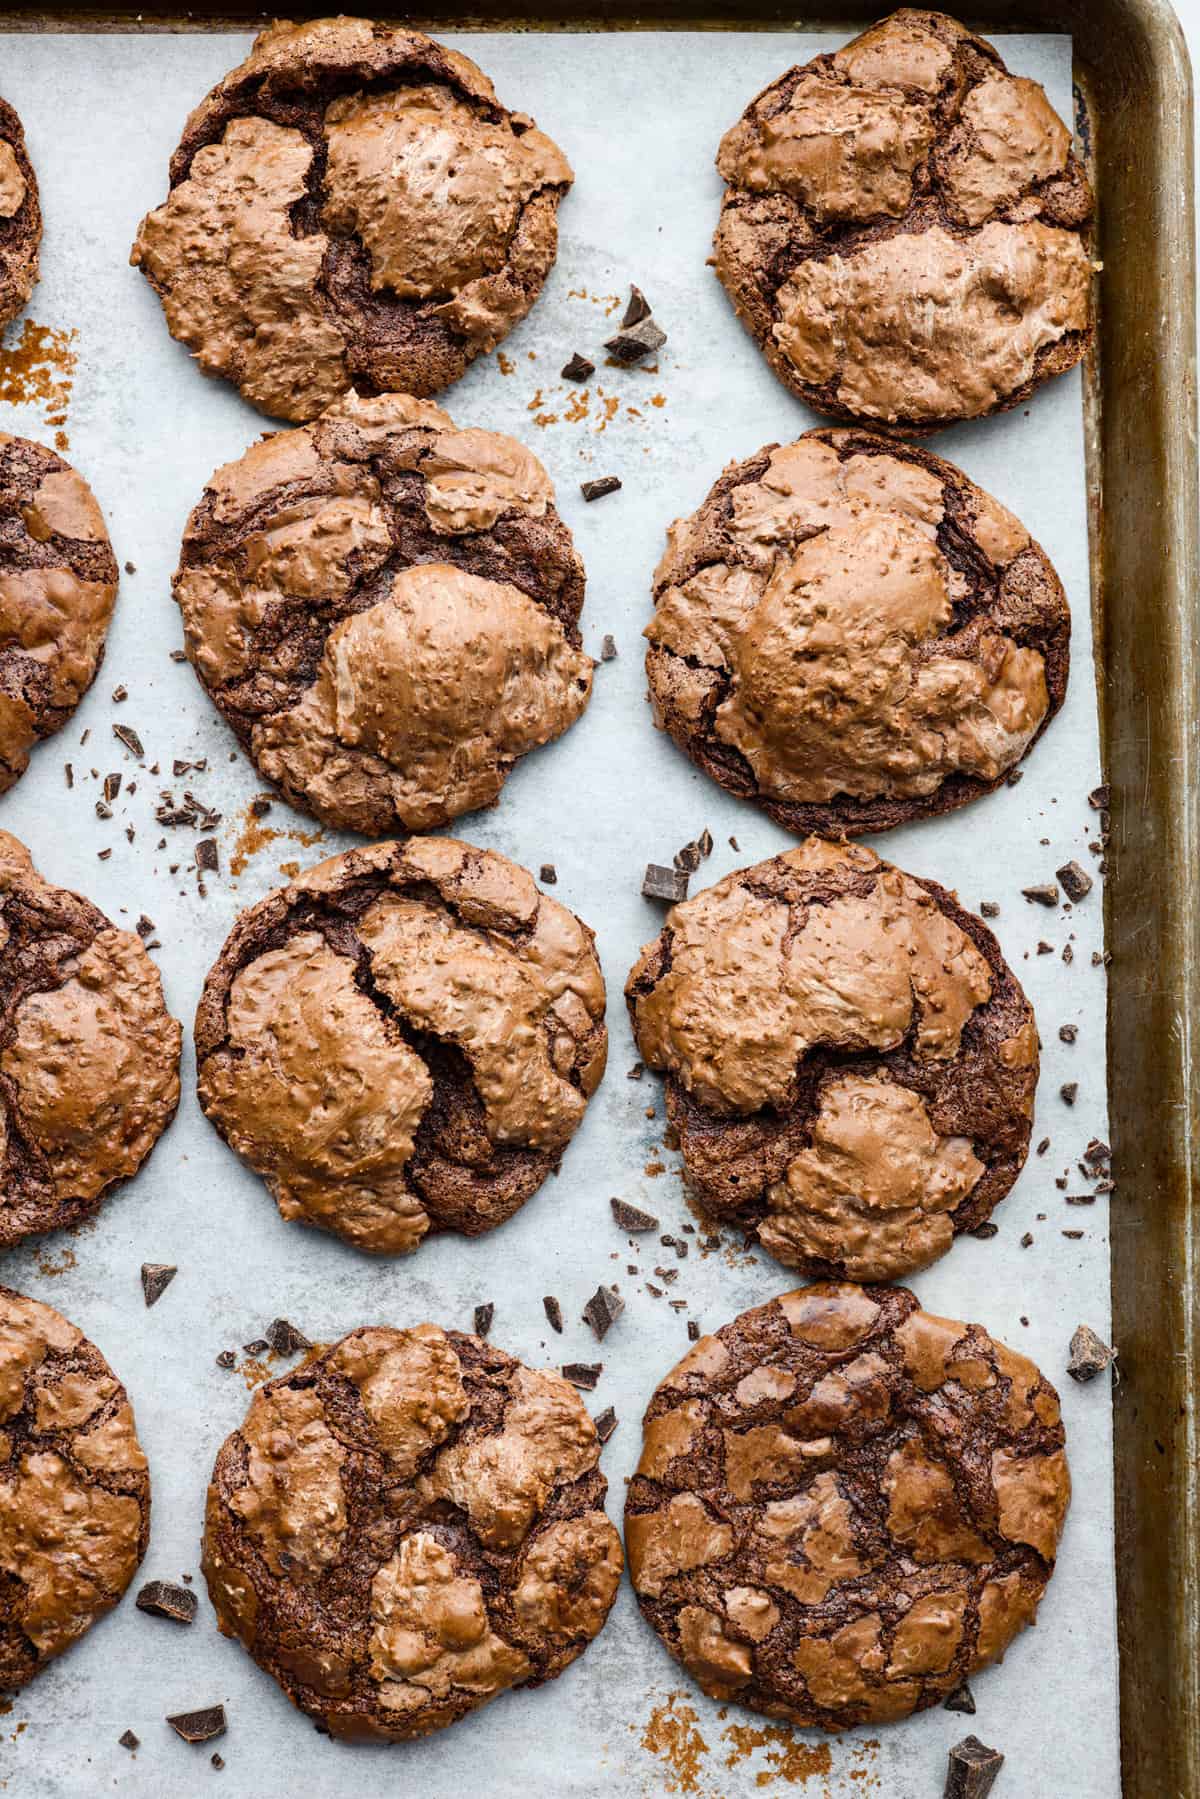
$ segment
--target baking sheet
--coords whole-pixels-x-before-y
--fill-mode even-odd
[[[531,317],[442,400],[457,420],[520,435],[546,462],[589,572],[584,642],[618,641],[580,724],[516,771],[497,810],[460,821],[459,834],[530,866],[557,864],[557,896],[594,925],[610,990],[610,1070],[556,1179],[492,1237],[432,1240],[411,1261],[366,1260],[328,1237],[281,1222],[265,1189],[224,1147],[198,1110],[186,1037],[181,1113],[141,1174],[88,1226],[3,1257],[0,1279],[60,1308],[101,1346],[130,1390],[155,1484],[152,1539],[141,1578],[197,1575],[201,1615],[186,1632],[123,1604],[0,1717],[0,1784],[23,1795],[192,1792],[219,1778],[226,1794],[345,1796],[384,1780],[442,1799],[461,1795],[812,1793],[918,1799],[941,1792],[946,1748],[971,1729],[1009,1758],[997,1791],[1102,1799],[1119,1793],[1108,1382],[1081,1389],[1064,1376],[1068,1336],[1081,1319],[1108,1331],[1106,1204],[1070,1209],[1056,1183],[1094,1135],[1107,1139],[1100,887],[1069,914],[1028,906],[1019,893],[1073,856],[1094,871],[1087,792],[1100,780],[1092,658],[1079,371],[1054,383],[1016,413],[942,434],[933,445],[1019,514],[1054,559],[1073,605],[1075,672],[1065,707],[1014,786],[964,812],[874,840],[888,859],[1002,909],[993,927],[1037,1010],[1044,1047],[1035,1136],[1052,1138],[997,1213],[995,1240],[966,1239],[911,1284],[932,1310],[975,1320],[1038,1361],[1062,1393],[1075,1491],[1057,1572],[1036,1627],[975,1682],[975,1719],[938,1711],[829,1742],[705,1700],[643,1624],[626,1583],[602,1637],[551,1687],[508,1696],[432,1740],[392,1749],[339,1747],[318,1736],[236,1645],[218,1637],[197,1570],[204,1488],[216,1447],[245,1413],[247,1377],[214,1363],[281,1314],[322,1340],[365,1322],[470,1324],[474,1304],[495,1301],[494,1341],[531,1363],[603,1359],[592,1410],[613,1404],[621,1422],[603,1457],[615,1519],[638,1452],[640,1413],[655,1383],[685,1349],[688,1316],[711,1328],[797,1283],[766,1256],[691,1253],[668,1295],[689,1305],[677,1314],[624,1270],[673,1258],[652,1239],[631,1253],[610,1220],[611,1194],[649,1208],[674,1235],[688,1222],[655,1079],[625,1080],[635,1055],[620,993],[627,970],[663,914],[639,895],[641,871],[708,827],[717,845],[692,888],[788,846],[786,834],[703,778],[649,723],[639,643],[666,523],[697,505],[724,463],[816,423],[771,377],[704,264],[722,190],[711,161],[720,132],[779,70],[843,40],[832,34],[646,34],[450,37],[568,150],[578,183],[560,211],[561,256]],[[204,379],[167,335],[156,298],[125,259],[140,215],[161,200],[184,114],[249,46],[245,35],[0,36],[0,89],[23,116],[47,214],[42,277],[27,317],[69,343],[10,327],[0,370],[0,427],[52,441],[59,430],[104,507],[125,575],[102,674],[69,729],[42,749],[0,813],[50,879],[81,889],[123,924],[151,916],[170,1007],[189,1026],[203,979],[238,911],[302,866],[349,844],[277,802],[253,854],[245,807],[262,785],[173,649],[181,637],[168,586],[184,522],[209,473],[269,426],[228,387]],[[670,340],[655,371],[605,369],[600,348],[631,280],[644,287]],[[218,807],[222,872],[198,895],[192,833],[154,824],[160,788]],[[1043,81],[1059,112],[1071,117],[1070,43],[1059,36],[1003,39],[1009,65]],[[221,1700],[230,1715],[221,1776],[168,1729],[164,1714]],[[579,1313],[600,1279],[618,1283],[628,1308],[599,1350]],[[142,1307],[140,1262],[177,1262],[179,1276],[152,1312]],[[586,404],[556,372],[576,348],[600,364]],[[100,780],[115,769],[127,779],[110,823],[94,817]],[[613,472],[626,484],[616,496],[586,507],[577,482]],[[111,732],[132,724],[162,775],[137,767]],[[542,1294],[558,1295],[568,1324],[559,1339],[544,1324]],[[49,347],[42,380],[13,345]],[[207,759],[207,771],[171,778],[172,759]],[[133,1758],[116,1741],[126,1727],[143,1741]],[[1073,1110],[1058,1097],[1066,1081],[1080,1086]]]

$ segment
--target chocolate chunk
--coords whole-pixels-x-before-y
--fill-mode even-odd
[[[666,334],[648,317],[627,329],[623,329],[605,342],[604,346],[615,361],[627,366],[637,363],[661,348],[667,340]]]
[[[622,330],[626,331],[651,317],[652,309],[641,290],[635,285],[631,284],[630,295],[622,320]]]
[[[1091,808],[1098,811],[1105,811],[1109,809],[1110,803],[1110,788],[1109,784],[1103,784],[1090,792],[1088,796],[1088,803]]]
[[[608,1407],[595,1417],[594,1422],[598,1438],[602,1444],[606,1443],[614,1433],[618,1422],[615,1412],[612,1407]]]
[[[614,1288],[600,1285],[584,1307],[582,1316],[592,1329],[599,1340],[603,1340],[612,1325],[624,1310],[624,1302]]]
[[[688,874],[684,871],[651,863],[647,865],[641,889],[643,896],[652,899],[676,903],[686,899],[688,894]]]
[[[201,838],[196,842],[195,853],[196,865],[198,869],[208,872],[215,872],[219,870],[219,854],[216,840],[212,838]]]
[[[269,1348],[277,1354],[283,1356],[287,1356],[313,1348],[311,1341],[289,1321],[283,1318],[277,1318],[267,1327],[266,1337]]]
[[[701,859],[701,852],[698,842],[693,841],[686,844],[673,856],[673,863],[675,868],[689,874],[698,869]]]
[[[177,1273],[177,1269],[174,1265],[156,1264],[142,1264],[141,1269],[141,1279],[146,1307],[153,1306],[161,1297]]]
[[[1080,1384],[1087,1383],[1106,1370],[1114,1360],[1115,1352],[1088,1326],[1081,1324],[1072,1335],[1070,1342],[1070,1356],[1067,1367],[1068,1374]]]
[[[215,1359],[218,1366],[224,1369],[232,1369],[236,1363],[236,1355],[234,1351],[228,1349],[218,1353]]]
[[[1053,883],[1046,883],[1021,889],[1023,895],[1030,903],[1036,903],[1051,908],[1056,906],[1059,902],[1059,893],[1057,885]]]
[[[560,372],[563,379],[579,382],[585,381],[595,372],[595,364],[576,351],[571,356]]]
[[[138,733],[132,728],[123,724],[114,724],[112,728],[114,736],[137,758],[144,758],[144,749]]]
[[[188,1712],[167,1716],[166,1721],[184,1741],[195,1744],[207,1742],[221,1736],[226,1731],[227,1723],[223,1705],[218,1704]]]
[[[1000,907],[995,901],[984,901],[980,903],[980,913],[985,918],[994,918],[1000,915]]]
[[[589,1391],[595,1388],[603,1368],[603,1363],[593,1364],[573,1363],[562,1365],[561,1372],[564,1378],[578,1388]]]
[[[699,1322],[694,1319],[689,1319],[687,1325],[687,1333],[690,1340],[694,1342],[699,1340],[701,1333]]]
[[[1074,1044],[1077,1039],[1077,1027],[1070,1024],[1066,1024],[1060,1026],[1058,1034],[1061,1041],[1067,1044]]]
[[[965,1681],[946,1697],[943,1703],[943,1709],[954,1712],[974,1715],[976,1711],[976,1705],[969,1685]]]
[[[198,1606],[197,1595],[185,1587],[162,1581],[152,1581],[143,1585],[136,1597],[137,1609],[187,1625],[194,1621]]]
[[[552,1329],[558,1334],[562,1334],[563,1328],[563,1316],[560,1302],[554,1295],[548,1295],[543,1298],[543,1305],[546,1317]]]
[[[242,1345],[244,1353],[256,1357],[269,1352],[270,1346],[265,1338],[257,1338]]]
[[[600,660],[606,662],[616,658],[618,653],[616,643],[612,635],[606,634],[602,640]]]
[[[585,501],[592,502],[621,489],[622,484],[619,478],[613,475],[609,475],[580,483],[580,491]]]
[[[1060,1087],[1060,1096],[1066,1105],[1074,1106],[1078,1092],[1078,1082],[1066,1083]]]
[[[614,1218],[620,1228],[631,1233],[636,1233],[657,1230],[659,1223],[659,1219],[619,1198],[610,1198],[610,1204]]]
[[[1056,870],[1057,877],[1070,899],[1076,902],[1080,901],[1091,891],[1093,884],[1092,878],[1077,861],[1071,861]]]
[[[132,1752],[140,1746],[140,1740],[131,1729],[126,1729],[118,1739],[119,1745]]]
[[[474,1331],[477,1336],[486,1338],[490,1332],[494,1316],[495,1307],[493,1302],[486,1302],[474,1308]]]
[[[545,884],[556,884],[557,880],[557,875],[556,866],[552,863],[543,863],[540,868],[540,879]]]
[[[1094,1138],[1089,1141],[1084,1153],[1084,1159],[1089,1162],[1103,1163],[1111,1160],[1112,1152],[1111,1147],[1101,1140]]]
[[[1002,1753],[986,1746],[976,1737],[968,1736],[950,1749],[948,1756],[948,1770],[943,1799],[984,1799],[991,1791],[1004,1760]]]
[[[139,918],[135,928],[139,936],[144,940],[153,936],[156,927],[151,919],[143,913]]]

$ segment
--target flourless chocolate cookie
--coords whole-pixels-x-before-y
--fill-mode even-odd
[[[1070,615],[1062,587],[1046,555],[1015,517],[948,463],[913,445],[852,430],[819,430],[727,468],[696,513],[673,524],[656,576],[646,665],[655,720],[698,766],[733,794],[752,800],[790,831],[853,836],[951,810],[996,788],[1044,731],[1064,700],[1069,674]]]
[[[541,463],[512,438],[476,429],[461,430],[434,404],[397,394],[366,400],[350,394],[308,427],[272,436],[215,473],[189,520],[173,588],[184,618],[188,653],[202,681],[257,766],[289,799],[331,825],[378,836],[432,828],[496,800],[517,759],[566,731],[588,704],[593,664],[581,648],[579,625],[585,574]]]
[[[1078,363],[1090,345],[1092,267],[1087,241],[1093,195],[1066,128],[1035,81],[1010,75],[995,48],[943,14],[904,9],[834,53],[793,68],[761,93],[722,140],[716,164],[727,186],[715,239],[716,269],[743,322],[784,384],[819,411],[838,417],[927,429],[1021,404],[1040,383]]]
[[[0,330],[27,304],[39,274],[39,253],[42,225],[37,179],[26,150],[24,134],[20,119],[12,107],[0,97]]]
[[[76,1222],[96,1211],[113,1186],[135,1174],[174,1115],[179,1099],[180,1025],[166,1012],[159,973],[137,935],[116,928],[89,900],[43,881],[19,840],[0,830],[0,1145],[4,1154],[0,1200],[0,1248],[32,1235]]]
[[[19,1689],[120,1601],[145,1552],[149,1535],[150,1483],[127,1394],[98,1350],[57,1311],[0,1286],[0,1690]]]
[[[91,684],[100,663],[117,590],[118,572],[102,513],[87,483],[57,454],[34,441],[0,434],[0,793],[12,786],[28,766],[30,747],[62,728]]]
[[[695,1346],[658,1387],[645,1414],[643,1453],[626,1499],[625,1534],[631,1577],[645,1617],[706,1693],[800,1725],[830,1730],[895,1720],[937,1703],[985,1664],[998,1660],[1021,1628],[1033,1621],[1051,1574],[1071,1491],[1057,1394],[1032,1363],[989,1337],[982,1327],[927,1315],[907,1289],[846,1286],[804,1287],[742,1315]]]
[[[242,914],[206,982],[195,1021],[200,1104],[224,1139],[266,1179],[284,1217],[322,1226],[364,1250],[412,1251],[430,1231],[486,1232],[512,1215],[556,1168],[603,1074],[607,1049],[604,984],[590,928],[538,889],[527,872],[494,853],[446,839],[420,838],[334,856]]]
[[[529,311],[556,256],[558,205],[574,178],[564,155],[527,115],[508,111],[474,63],[419,33],[358,18],[274,24],[258,36],[247,61],[228,75],[191,114],[170,166],[170,197],[143,220],[131,256],[161,297],[170,332],[190,348],[204,371],[236,382],[245,399],[269,414],[296,421],[311,419],[349,388],[430,395],[458,378],[478,353],[494,348]]]
[[[424,1323],[411,1329],[362,1328],[256,1392],[245,1421],[218,1453],[209,1491],[203,1566],[221,1630],[237,1637],[296,1704],[335,1738],[398,1741],[440,1729],[513,1687],[539,1684],[561,1673],[601,1630],[613,1600],[623,1564],[619,1538],[603,1509],[606,1490],[596,1429],[573,1388],[556,1373],[534,1371],[477,1337]]]
[[[668,1122],[682,1152],[684,1180],[703,1208],[751,1233],[777,1259],[810,1275],[884,1281],[919,1269],[947,1251],[955,1235],[983,1224],[1013,1185],[1027,1156],[1038,1067],[1038,1039],[1032,1010],[989,930],[942,887],[891,867],[866,848],[812,838],[789,852],[731,875],[669,912],[661,935],[644,949],[625,986],[639,1052],[649,1067],[665,1073]]]

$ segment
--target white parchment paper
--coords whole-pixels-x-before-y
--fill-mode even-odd
[[[327,1341],[364,1321],[469,1326],[475,1303],[495,1301],[494,1340],[527,1361],[604,1360],[592,1410],[613,1404],[621,1422],[603,1457],[618,1519],[651,1388],[686,1348],[686,1318],[714,1327],[797,1282],[766,1257],[691,1253],[671,1290],[686,1314],[645,1293],[643,1277],[674,1257],[651,1238],[631,1253],[610,1220],[611,1194],[648,1207],[674,1235],[690,1219],[663,1132],[658,1082],[626,1080],[634,1055],[620,988],[662,914],[639,895],[641,872],[709,826],[717,846],[692,888],[788,846],[786,834],[706,781],[650,724],[639,643],[666,523],[697,505],[724,464],[816,422],[771,377],[705,264],[721,191],[712,163],[719,134],[774,74],[841,39],[783,34],[477,35],[454,40],[568,150],[579,179],[561,212],[562,252],[541,300],[496,358],[483,359],[444,400],[458,421],[516,433],[546,461],[589,571],[585,643],[614,634],[620,657],[598,669],[591,709],[571,733],[520,767],[494,812],[462,821],[461,834],[532,867],[557,864],[556,895],[595,926],[610,993],[610,1071],[557,1178],[492,1237],[431,1240],[412,1260],[372,1260],[280,1218],[264,1188],[223,1146],[196,1106],[187,1038],[181,1113],[141,1174],[91,1225],[3,1258],[0,1279],[60,1308],[103,1348],[131,1393],[154,1481],[153,1534],[142,1578],[196,1573],[204,1488],[216,1447],[245,1413],[247,1385],[213,1361],[280,1314]],[[760,1718],[704,1700],[642,1622],[626,1583],[604,1634],[564,1677],[542,1690],[511,1695],[431,1740],[391,1749],[344,1748],[319,1737],[237,1645],[219,1638],[206,1597],[187,1631],[123,1606],[29,1688],[0,1722],[0,1785],[24,1796],[220,1792],[257,1799],[394,1790],[438,1798],[650,1793],[938,1796],[948,1747],[971,1728],[1008,1757],[996,1794],[1106,1799],[1118,1792],[1108,1379],[1082,1389],[1064,1377],[1068,1338],[1080,1319],[1108,1330],[1107,1202],[1070,1209],[1055,1182],[1106,1127],[1100,896],[1051,914],[1019,897],[1071,856],[1093,868],[1088,791],[1100,780],[1088,592],[1080,380],[1058,380],[1024,410],[942,435],[934,444],[1018,514],[1051,553],[1074,607],[1074,676],[1066,705],[1016,785],[956,816],[892,833],[876,847],[903,866],[1002,907],[994,928],[1037,1009],[1044,1049],[1035,1139],[1051,1138],[997,1214],[993,1241],[964,1240],[912,1285],[934,1311],[975,1320],[1037,1360],[1062,1391],[1075,1493],[1058,1570],[1036,1627],[976,1681],[973,1721],[939,1711],[835,1741],[764,1739]],[[264,823],[283,832],[232,874],[247,801],[262,786],[187,668],[168,658],[181,635],[168,585],[185,519],[214,466],[239,454],[268,425],[227,386],[205,380],[168,336],[156,298],[125,259],[141,214],[160,200],[185,113],[244,51],[246,37],[198,36],[0,36],[0,90],[21,112],[40,177],[47,230],[31,319],[76,334],[66,451],[96,489],[125,575],[103,671],[74,721],[0,803],[0,824],[26,840],[46,877],[84,891],[121,923],[153,918],[169,1003],[188,1031],[201,983],[239,909],[281,882],[281,870],[347,846],[279,803]],[[631,279],[645,289],[670,339],[656,372],[605,369],[601,346]],[[222,872],[199,898],[188,831],[160,831],[152,811],[162,786],[219,807]],[[1042,79],[1061,114],[1072,116],[1068,39],[1005,39],[1010,66]],[[170,1732],[164,1714],[221,1700],[229,1712],[222,1774]],[[579,1313],[599,1280],[618,1281],[628,1308],[599,1351]],[[48,407],[0,400],[0,427],[54,440]],[[144,1310],[137,1272],[142,1261],[177,1262],[180,1274],[154,1310]],[[577,348],[600,365],[585,407],[557,370]],[[139,769],[111,734],[114,721],[135,726],[162,778]],[[107,824],[94,815],[100,780],[115,769],[129,782]],[[578,481],[616,472],[621,493],[586,507]],[[559,1296],[567,1330],[552,1337],[540,1302]],[[208,758],[207,772],[171,779],[174,758]],[[135,1757],[116,1744],[127,1727],[143,1741]],[[1058,1097],[1066,1081],[1079,1083],[1073,1110]]]

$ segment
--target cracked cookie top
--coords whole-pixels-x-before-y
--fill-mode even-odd
[[[42,221],[36,175],[28,156],[21,122],[14,109],[0,97],[0,329],[26,306],[38,277]]]
[[[410,1329],[363,1328],[311,1356],[299,1369],[258,1389],[242,1427],[221,1447],[209,1489],[203,1566],[221,1630],[238,1638],[295,1703],[338,1739],[400,1741],[442,1728],[511,1687],[539,1684],[560,1674],[602,1629],[623,1567],[620,1540],[603,1509],[606,1490],[595,1427],[573,1388],[557,1374],[530,1369],[476,1337],[423,1324]]]
[[[77,1222],[95,1212],[113,1186],[135,1174],[174,1115],[179,1099],[180,1026],[167,1012],[158,971],[137,934],[117,929],[89,900],[43,881],[19,840],[0,830],[0,1149],[3,1155],[0,1246],[12,1245],[30,1235]]]
[[[1015,517],[949,463],[916,446],[855,430],[818,430],[728,467],[695,513],[672,524],[656,576],[646,665],[655,720],[697,765],[732,793],[755,801],[788,830],[856,835],[953,809],[997,788],[1046,728],[1065,698],[1069,671],[1070,614],[1060,582],[1046,555]]]
[[[874,26],[840,50],[793,68],[760,93],[722,140],[716,165],[727,185],[715,241],[717,272],[744,323],[785,385],[822,413],[925,430],[1020,404],[1043,381],[1079,362],[1091,342],[1090,184],[1071,147],[1070,134],[1036,82],[1009,74],[995,48],[943,14],[904,9]]]
[[[365,1250],[399,1252],[413,1250],[431,1230],[481,1234],[513,1215],[556,1166],[603,1074],[606,1056],[605,989],[591,931],[507,859],[448,839],[422,838],[349,852],[324,862],[243,914],[207,979],[195,1022],[199,1098],[222,1137],[266,1179],[284,1217],[320,1225]]]
[[[59,1312],[0,1286],[0,1687],[9,1692],[21,1687],[118,1603],[143,1557],[149,1534],[150,1487],[127,1393],[97,1349]]]
[[[191,114],[171,163],[169,198],[142,221],[131,255],[160,296],[171,334],[188,346],[205,372],[232,380],[247,400],[267,413],[297,422],[310,419],[351,388],[430,395],[458,378],[478,353],[494,348],[529,311],[556,256],[558,205],[574,178],[564,155],[528,116],[503,107],[486,76],[469,59],[420,34],[377,22],[343,17],[267,27],[246,59]]]
[[[520,443],[499,433],[458,428],[437,405],[397,394],[370,400],[351,394],[308,427],[272,436],[215,473],[189,520],[174,581],[191,663],[260,771],[298,805],[332,826],[375,835],[430,829],[495,801],[517,759],[565,732],[588,705],[593,666],[580,641],[585,575],[544,467]]]
[[[87,483],[58,454],[32,441],[0,433],[0,720],[0,793],[11,787],[28,768],[30,748],[64,727],[90,686],[100,664],[117,591],[118,571],[101,511]]]
[[[943,888],[895,869],[865,848],[813,839],[782,855],[738,872],[669,911],[661,936],[644,949],[625,991],[640,1055],[666,1078],[667,1116],[682,1151],[684,1179],[703,1207],[752,1234],[778,1260],[813,1275],[884,1281],[914,1271],[945,1253],[955,1235],[983,1224],[1017,1178],[1029,1149],[1039,1045],[1033,1013],[991,933]]]
[[[985,1664],[999,1659],[1022,1627],[1033,1622],[1052,1570],[1071,1491],[1057,1394],[1032,1363],[991,1338],[982,1327],[927,1315],[906,1289],[819,1285],[788,1293],[700,1340],[658,1387],[645,1414],[643,1450],[625,1505],[625,1538],[631,1576],[644,1616],[705,1693],[805,1726],[831,1730],[895,1720],[937,1703]]]

